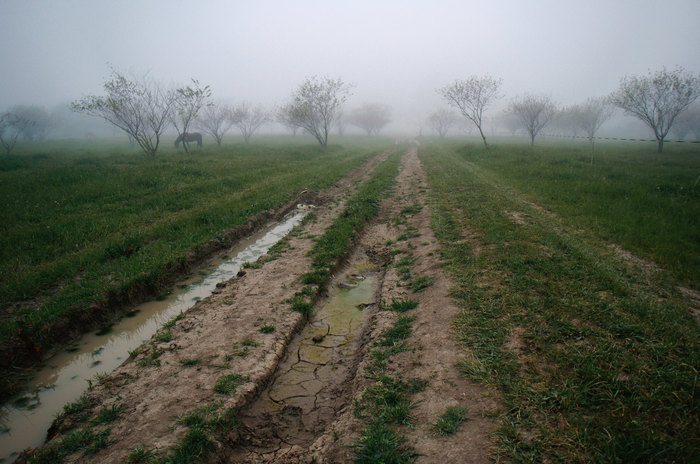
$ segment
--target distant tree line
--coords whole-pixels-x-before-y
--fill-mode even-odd
[[[700,95],[700,77],[680,68],[670,71],[664,69],[641,76],[626,76],[622,78],[618,89],[606,97],[590,98],[583,103],[561,108],[547,95],[526,95],[513,99],[501,119],[502,124],[512,132],[521,129],[528,134],[533,145],[537,136],[548,126],[555,124],[558,128],[575,136],[579,133],[583,133],[593,146],[596,134],[603,124],[611,118],[615,108],[623,109],[624,113],[635,117],[644,123],[653,132],[658,144],[658,153],[662,152],[665,140],[670,132],[680,139],[690,133],[700,139],[700,107],[694,103]],[[483,128],[483,113],[493,102],[501,97],[499,92],[502,81],[488,76],[472,76],[465,80],[458,80],[437,90],[447,104],[455,108],[477,128],[484,144],[488,148]],[[438,110],[429,116],[427,122],[440,137],[444,137],[454,122],[453,116],[443,110]]]

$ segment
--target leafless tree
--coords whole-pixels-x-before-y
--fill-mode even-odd
[[[389,106],[378,104],[366,103],[362,107],[354,109],[350,112],[347,119],[350,124],[360,128],[367,132],[367,135],[377,135],[379,131],[391,121],[391,110]]]
[[[293,135],[296,136],[297,132],[301,127],[298,121],[294,119],[294,116],[292,110],[293,109],[291,104],[287,104],[279,109],[276,114],[276,120],[281,124],[291,130]]]
[[[184,135],[190,132],[191,127],[202,109],[210,104],[208,100],[212,94],[209,86],[200,87],[198,80],[192,79],[192,85],[182,87],[175,89],[175,100],[172,115],[172,122],[178,134],[179,138],[183,139],[183,147],[186,153],[189,153],[188,143],[185,139]]]
[[[230,129],[233,124],[233,109],[229,105],[212,103],[203,107],[201,112],[198,116],[196,124],[199,127],[205,132],[210,134],[214,137],[217,144],[220,148],[223,137]]]
[[[531,138],[531,144],[534,145],[535,138],[544,127],[551,123],[557,112],[557,106],[552,101],[550,97],[542,96],[527,95],[517,100],[513,100],[510,104],[509,111],[517,117],[521,127],[525,129]]]
[[[700,140],[700,104],[694,103],[681,113],[677,117],[671,130],[674,136],[679,140],[684,140],[689,133],[697,140]]]
[[[270,114],[263,108],[259,106],[252,108],[246,102],[237,106],[233,109],[232,116],[233,124],[237,126],[241,132],[243,136],[245,144],[248,144],[252,136],[262,125],[271,120]]]
[[[457,121],[457,117],[454,112],[444,109],[438,109],[429,116],[427,120],[428,125],[436,132],[437,132],[440,138],[444,138],[450,129],[455,123]]]
[[[41,107],[32,105],[17,105],[10,108],[8,112],[16,116],[15,127],[20,133],[20,135],[23,139],[28,141],[39,140],[43,140],[46,136],[51,125],[51,119],[47,110]]]
[[[326,147],[328,142],[328,134],[345,101],[350,94],[350,87],[340,79],[310,77],[306,79],[293,93],[290,105],[290,113],[296,124],[304,129],[314,136],[322,147]]]
[[[0,143],[8,156],[15,146],[18,138],[21,133],[20,128],[24,125],[20,117],[10,112],[6,112],[0,116]]]
[[[614,115],[614,108],[608,98],[602,97],[597,98],[590,98],[580,105],[575,105],[573,115],[575,127],[581,129],[586,135],[592,147],[594,144],[595,135],[602,125]]]
[[[476,76],[472,76],[465,80],[457,80],[451,84],[442,88],[438,89],[438,92],[448,104],[458,109],[462,115],[475,124],[482,138],[485,147],[488,148],[485,136],[482,129],[483,113],[488,106],[500,97],[500,88],[502,84],[502,79],[496,79],[488,75],[483,77]]]
[[[167,129],[175,99],[175,92],[166,91],[154,82],[145,78],[134,80],[128,78],[117,71],[113,70],[110,78],[104,85],[107,96],[88,96],[74,102],[70,105],[74,111],[89,114],[104,119],[125,132],[136,142],[147,155],[155,157],[157,152],[162,134]]]
[[[658,144],[658,152],[662,153],[664,140],[678,115],[682,112],[700,96],[700,77],[686,71],[680,67],[672,71],[663,70],[650,73],[646,76],[627,76],[622,79],[618,90],[612,94],[611,99],[613,104],[623,109],[626,113],[634,116],[641,120],[653,131]]]

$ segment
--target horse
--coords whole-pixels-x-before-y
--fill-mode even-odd
[[[174,143],[176,149],[179,147],[180,142],[187,143],[197,141],[198,147],[202,147],[202,137],[201,133],[195,132],[190,133],[184,133],[178,136]]]

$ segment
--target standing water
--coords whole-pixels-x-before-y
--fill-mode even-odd
[[[210,295],[218,283],[228,280],[237,274],[244,263],[255,261],[300,223],[307,212],[298,211],[279,224],[267,228],[239,244],[227,252],[235,257],[216,261],[201,269],[198,276],[181,282],[167,298],[161,301],[153,301],[138,306],[106,333],[100,331],[83,336],[75,345],[51,358],[30,383],[24,392],[9,400],[0,411],[0,463],[12,462],[23,449],[43,445],[47,431],[56,415],[61,412],[65,404],[76,401],[88,387],[93,378],[113,371],[129,356],[129,352],[147,341],[166,322],[189,308],[197,301]]]

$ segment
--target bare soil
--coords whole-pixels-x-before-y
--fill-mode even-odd
[[[359,399],[370,380],[365,376],[371,342],[399,316],[395,312],[381,311],[381,303],[404,298],[418,299],[419,305],[409,313],[415,317],[408,350],[393,357],[388,370],[428,381],[426,389],[414,396],[416,406],[412,411],[414,426],[398,428],[419,456],[419,463],[489,463],[498,400],[494,392],[465,380],[456,366],[466,349],[458,341],[451,322],[459,311],[449,296],[452,285],[440,266],[437,241],[431,230],[428,188],[415,147],[403,156],[399,177],[392,195],[383,202],[379,216],[366,228],[347,263],[339,269],[333,284],[352,287],[370,276],[374,286],[370,297],[361,303],[362,317],[333,326],[321,309],[308,321],[285,302],[303,287],[300,277],[312,269],[308,253],[317,237],[333,222],[356,181],[363,178],[384,157],[380,156],[322,195],[329,200],[314,210],[316,217],[290,238],[290,247],[282,256],[227,282],[216,294],[196,304],[170,329],[171,339],[159,343],[157,335],[131,358],[86,394],[90,406],[82,415],[93,416],[117,403],[123,412],[111,424],[96,426],[95,431],[110,428],[110,445],[90,458],[74,454],[70,462],[122,463],[137,445],[164,454],[184,437],[188,428],[178,420],[207,405],[234,409],[242,424],[219,440],[209,462],[315,462],[319,463],[352,462],[353,448],[365,423],[353,415],[353,399]],[[468,419],[454,435],[443,437],[433,432],[433,424],[448,406],[466,407]],[[432,284],[418,293],[410,289],[397,271],[396,261],[407,254],[414,258],[411,275],[432,278]],[[214,386],[223,375],[239,375],[243,382],[230,394],[215,393]],[[313,378],[289,382],[282,395],[283,376],[295,370],[313,372]],[[77,414],[54,424],[55,440],[77,423]],[[313,354],[320,345],[324,354]],[[299,394],[288,393],[298,387]]]

